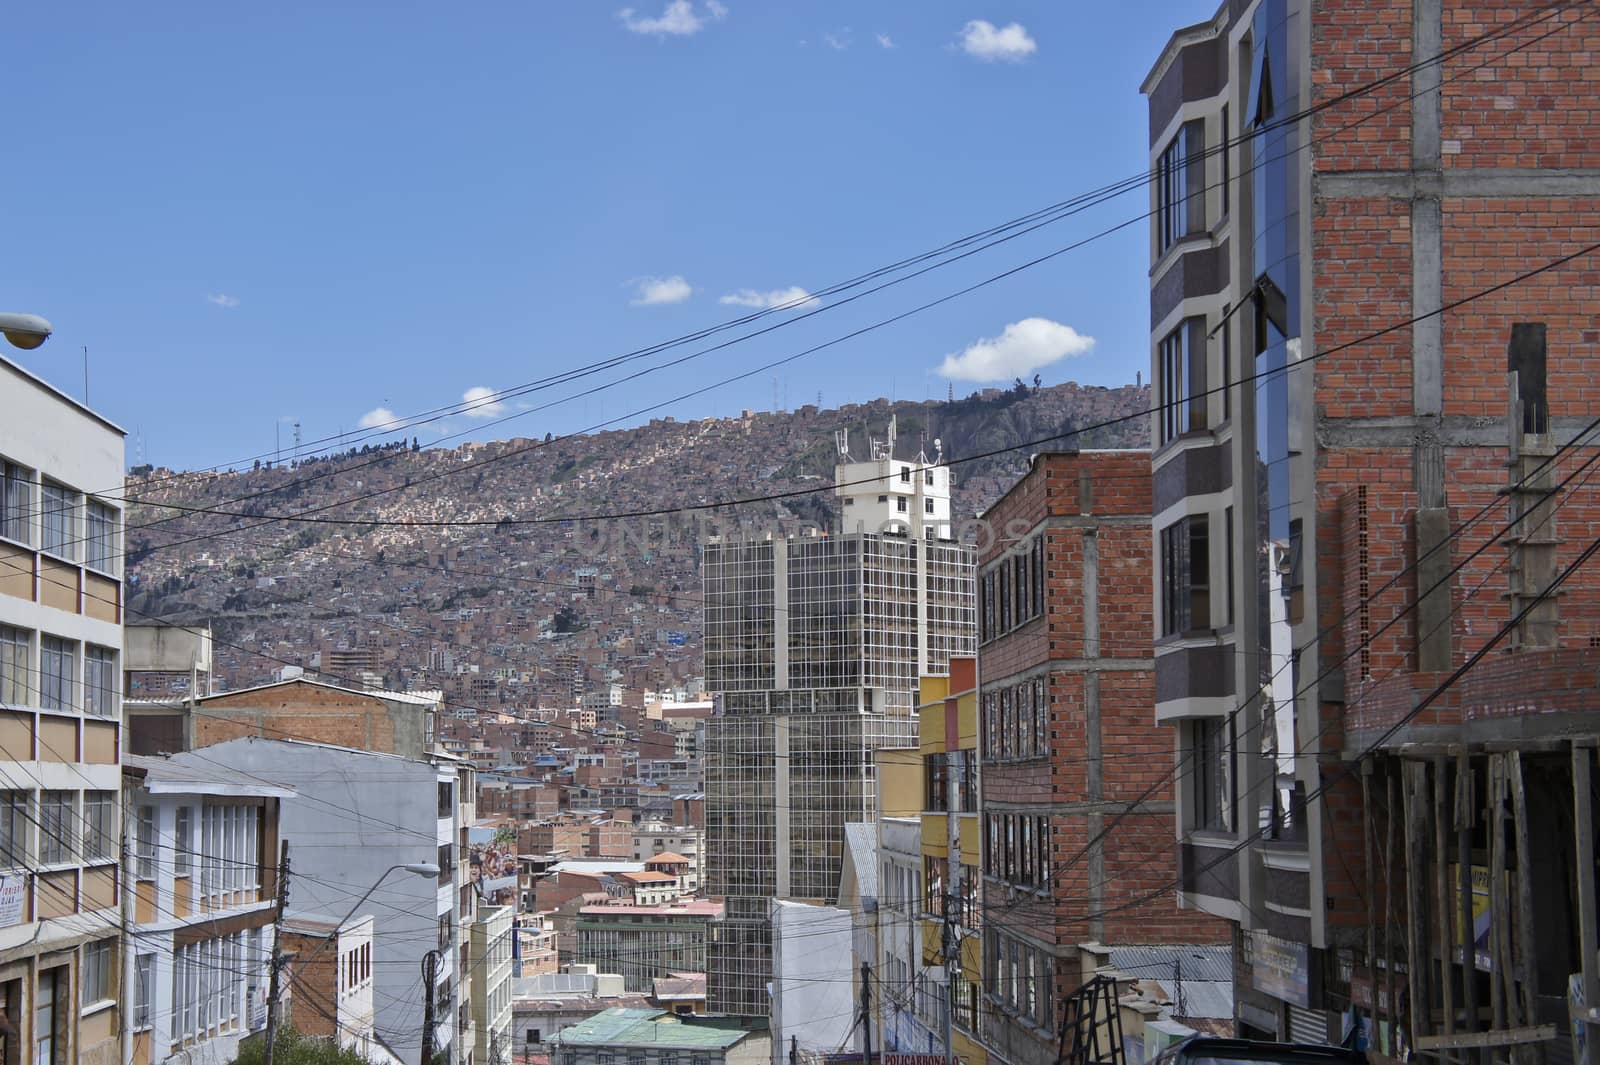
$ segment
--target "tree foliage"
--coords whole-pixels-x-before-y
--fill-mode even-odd
[[[361,1055],[352,1050],[341,1048],[329,1038],[305,1035],[286,1025],[278,1030],[274,1051],[274,1065],[371,1065]],[[253,1038],[242,1042],[233,1065],[264,1065],[265,1038]]]

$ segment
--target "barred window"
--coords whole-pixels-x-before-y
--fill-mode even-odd
[[[90,861],[115,859],[117,855],[117,846],[120,834],[117,829],[116,808],[116,793],[111,791],[85,791],[84,796],[84,859]]]
[[[107,574],[115,574],[117,563],[118,510],[96,500],[89,500],[86,510],[86,566]]]
[[[28,705],[32,703],[30,669],[31,632],[11,626],[0,625],[0,703],[15,705]]]
[[[119,681],[116,650],[87,644],[85,648],[84,681],[84,709],[86,713],[97,716],[112,717],[118,714]]]
[[[8,461],[0,461],[0,536],[25,544],[32,544],[32,472],[26,468]]]
[[[76,561],[78,557],[78,539],[77,520],[80,496],[72,490],[47,480],[41,483],[42,550],[66,559]]]
[[[43,636],[41,640],[39,700],[42,707],[50,709],[70,710],[76,708],[76,644],[54,636]]]
[[[77,838],[76,793],[69,791],[46,791],[41,793],[40,808],[40,862],[44,865],[55,865],[71,862],[77,849]]]
[[[112,961],[114,940],[108,938],[87,944],[82,949],[82,959],[80,976],[82,1004],[86,1007],[112,999]]]
[[[25,868],[28,864],[31,821],[30,816],[31,792],[24,790],[0,790],[0,864],[7,868]]]

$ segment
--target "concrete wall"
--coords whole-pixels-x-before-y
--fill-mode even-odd
[[[812,1047],[835,1047],[842,1044],[850,1031],[854,996],[851,971],[853,923],[848,910],[773,899],[770,911],[773,933],[772,1006],[771,1021],[773,1065],[784,1065],[791,1037],[797,1037],[802,1045]]]

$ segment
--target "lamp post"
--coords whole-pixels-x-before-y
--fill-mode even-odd
[[[13,346],[26,350],[37,349],[52,334],[53,328],[47,319],[37,315],[9,312],[0,312],[0,332]]]
[[[423,877],[438,878],[441,869],[436,863],[418,862],[414,863],[398,863],[385,870],[380,876],[361,896],[342,919],[336,923],[329,937],[306,956],[301,963],[303,969],[334,941],[343,925],[348,922],[392,873],[401,870]],[[268,1010],[268,1022],[264,1040],[263,1065],[273,1065],[273,1052],[277,1020],[276,1001],[276,974],[278,969],[287,965],[291,956],[284,955],[279,948],[275,935],[271,962],[274,988],[269,995]],[[337,1041],[337,1022],[335,1018],[335,1038]],[[282,879],[287,880],[287,868]]]

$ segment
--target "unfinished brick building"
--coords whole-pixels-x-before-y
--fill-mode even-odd
[[[1600,260],[1574,254],[1600,240],[1600,128],[1590,63],[1600,26],[1573,5],[1453,0],[1227,0],[1210,21],[1175,32],[1146,81],[1152,182],[1151,285],[1157,717],[1178,732],[1179,899],[1235,923],[1237,1023],[1243,1036],[1366,1043],[1377,1060],[1472,1045],[1496,1057],[1569,1056],[1567,995],[1574,973],[1596,1003],[1592,797],[1587,783],[1597,731],[1600,568],[1578,571],[1554,599],[1542,595],[1600,532],[1586,468],[1600,396],[1591,355]]]
[[[985,1000],[979,1035],[999,1059],[1018,1064],[1056,1062],[1061,1001],[1084,982],[1080,945],[1206,944],[1226,940],[1227,924],[1181,911],[1163,888],[1177,875],[1171,783],[1172,737],[1150,717],[1155,695],[1151,642],[1150,454],[1141,450],[1037,454],[1026,474],[982,517],[988,533],[980,536],[980,783],[984,836],[983,861]]]

